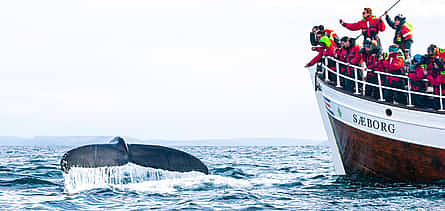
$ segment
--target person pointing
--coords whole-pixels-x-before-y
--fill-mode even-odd
[[[341,25],[350,30],[353,31],[361,30],[364,37],[364,41],[366,38],[370,38],[372,40],[377,40],[380,47],[381,43],[379,38],[378,35],[379,32],[383,32],[385,29],[385,25],[383,21],[382,22],[382,17],[376,18],[378,17],[373,16],[371,8],[364,8],[363,12],[362,13],[362,20],[359,21],[355,23],[348,23],[344,22],[341,18],[339,21]]]

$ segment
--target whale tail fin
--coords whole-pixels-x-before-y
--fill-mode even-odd
[[[183,172],[198,171],[203,173],[208,174],[208,168],[197,158],[187,153],[171,148],[156,145],[128,144],[129,152],[129,162],[146,167],[150,167],[160,169]]]
[[[60,163],[62,171],[66,173],[73,167],[95,168],[97,167],[120,166],[124,165],[128,163],[128,153],[124,145],[120,143],[114,144],[99,144],[87,145],[76,148],[69,151],[64,154],[62,158]]]
[[[130,144],[126,144],[122,138],[116,137],[108,144],[98,144],[82,146],[71,150],[65,153],[62,158],[60,163],[62,171],[66,173],[73,167],[81,167],[90,168],[114,166],[121,166],[131,162],[141,166],[173,171],[185,172],[192,171],[197,171],[208,174],[208,169],[199,159],[187,153],[174,149],[166,147],[154,145]]]

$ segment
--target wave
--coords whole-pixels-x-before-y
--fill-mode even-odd
[[[245,173],[241,169],[230,167],[224,167],[220,168],[215,168],[213,171],[212,169],[212,173],[224,176],[226,176],[238,179],[243,179],[252,177],[253,175]]]
[[[0,166],[0,172],[11,172],[14,171],[10,168],[2,166]]]
[[[0,181],[0,186],[5,186],[7,187],[20,185],[31,186],[43,186],[47,185],[49,186],[58,185],[49,181],[36,178],[32,177],[24,177],[26,178],[22,178],[11,180],[6,180]]]
[[[287,188],[300,187],[305,185],[301,182],[295,181],[297,182],[292,182],[276,185],[279,187],[283,188]]]
[[[16,171],[19,172],[33,172],[41,170],[40,171],[58,170],[59,170],[59,168],[55,166],[48,166],[41,165],[37,166],[34,166],[18,168]]]

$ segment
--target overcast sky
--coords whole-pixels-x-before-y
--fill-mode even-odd
[[[276,137],[314,139],[324,139],[325,135],[307,71],[303,67],[315,54],[309,50],[308,33],[314,25],[323,24],[337,31],[339,35],[355,36],[359,33],[345,30],[337,23],[340,17],[346,22],[353,22],[360,19],[363,7],[371,7],[379,16],[393,1],[322,0],[314,2],[282,0],[265,1],[243,0],[180,0],[144,1],[140,0],[54,1],[0,1],[0,136],[49,136],[118,135],[140,138],[187,139],[260,137]],[[443,30],[445,1],[413,1],[403,0],[390,14],[402,13],[415,25],[414,50],[423,53],[430,42],[445,47]],[[382,37],[385,47],[391,42],[394,32],[389,27]]]

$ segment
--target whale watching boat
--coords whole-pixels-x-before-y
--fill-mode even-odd
[[[441,88],[439,95],[412,91],[408,82],[404,90],[386,86],[381,82],[384,77],[391,76],[402,78],[409,82],[409,78],[403,75],[392,75],[388,73],[375,71],[379,81],[375,84],[368,83],[356,76],[361,74],[366,75],[368,69],[342,62],[330,57],[324,57],[322,63],[308,68],[309,69],[322,119],[332,151],[333,162],[336,174],[341,175],[357,175],[361,177],[371,177],[394,181],[417,182],[433,182],[445,179],[445,113]],[[440,110],[418,108],[412,104],[413,94],[422,95],[428,98],[440,98]],[[389,90],[401,92],[406,96],[407,104],[403,104],[385,101],[382,96],[385,90]],[[354,69],[354,78],[339,73],[339,65],[345,65]],[[377,87],[379,94],[377,98],[365,96],[364,89],[371,86]],[[343,89],[340,84],[340,80],[351,80],[355,85],[354,91],[348,91]],[[332,70],[326,66],[327,63],[336,65],[336,70]],[[332,73],[337,80],[329,81],[329,77],[333,80]]]

